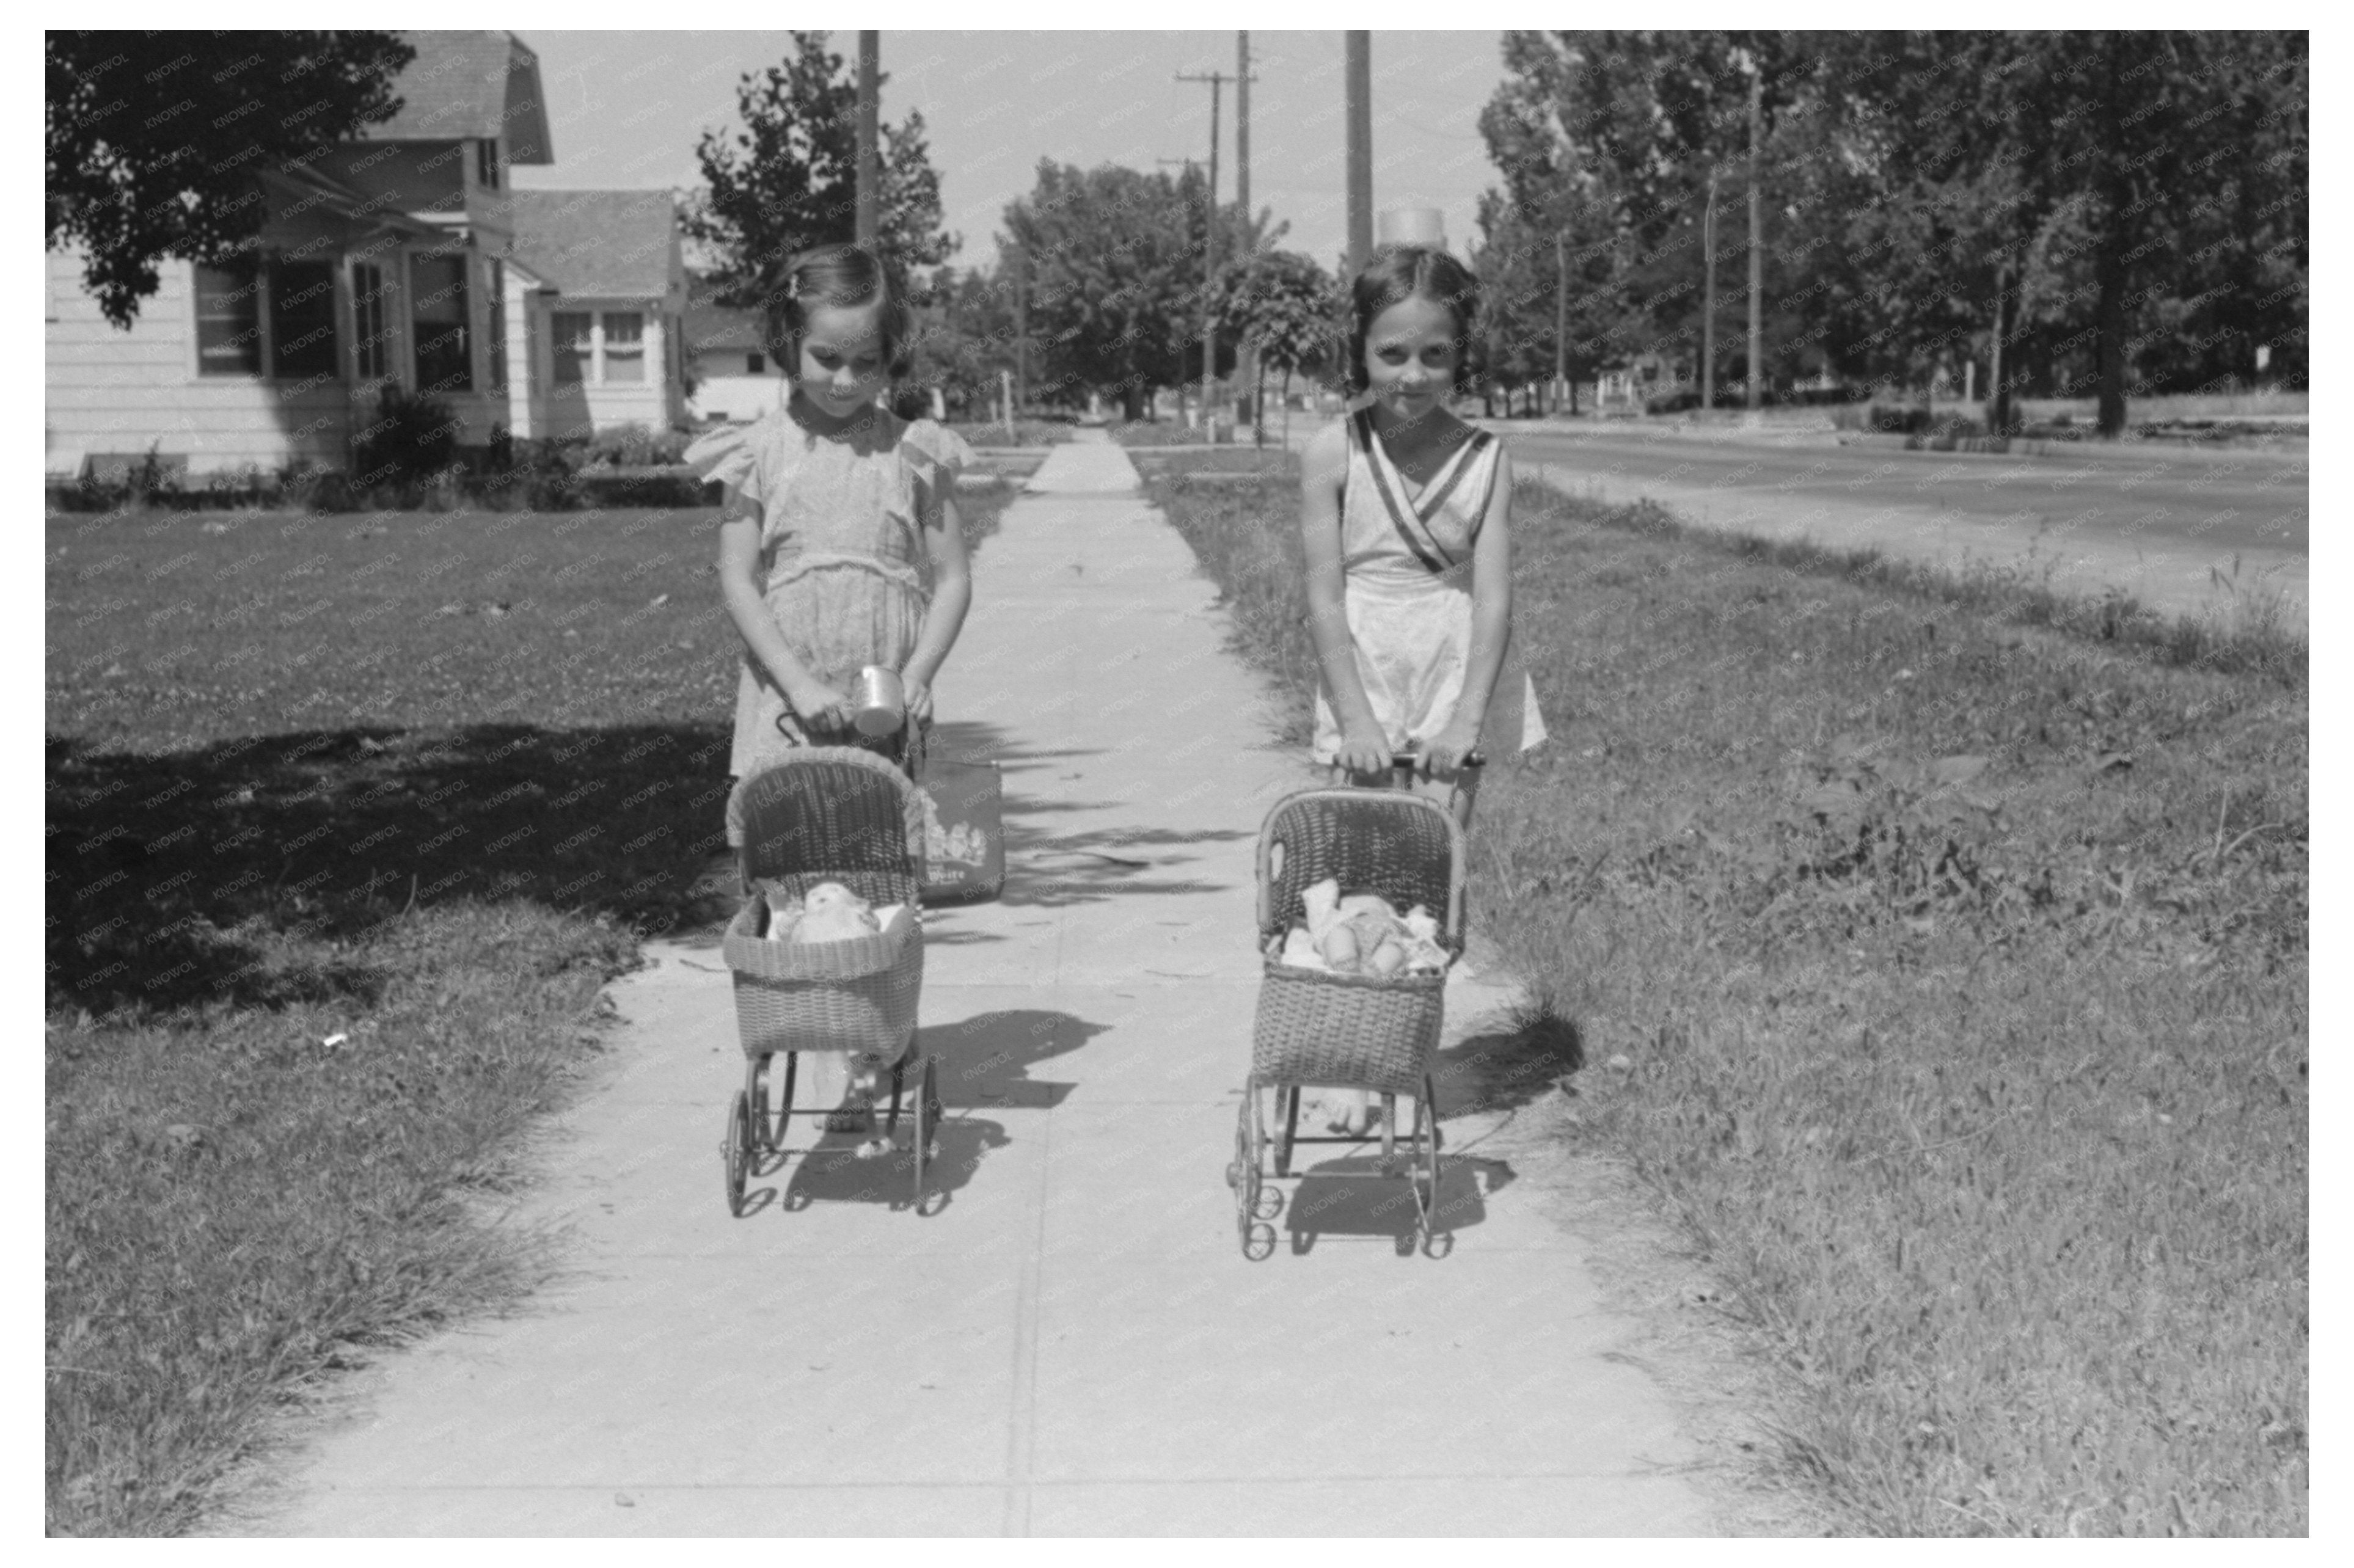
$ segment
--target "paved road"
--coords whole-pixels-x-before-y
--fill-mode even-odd
[[[1913,452],[1886,439],[1841,447],[1829,432],[1740,431],[1661,424],[1508,430],[1516,463],[1617,501],[1649,495],[1695,522],[1845,546],[1868,544],[1947,561],[2052,570],[2053,585],[2094,592],[2118,586],[2157,608],[2185,610],[2217,605],[2232,596],[2214,582],[2239,559],[2240,591],[2278,592],[2303,611],[2309,535],[2308,463],[2302,450],[2241,449],[2208,450],[2172,445],[2049,450],[2041,455]]]
[[[1440,1193],[1458,1243],[1444,1259],[1398,1255],[1404,1184],[1310,1176],[1277,1224],[1293,1243],[1259,1263],[1241,1257],[1222,1170],[1229,1155],[1256,997],[1254,842],[1269,803],[1309,781],[1302,758],[1266,746],[1265,688],[1223,649],[1214,593],[1172,528],[1131,494],[1135,471],[1115,447],[1059,448],[976,561],[977,612],[939,687],[943,755],[985,748],[1006,767],[1010,880],[1002,901],[928,914],[920,1047],[942,1065],[941,1210],[918,1217],[835,1137],[825,1154],[762,1169],[742,1219],[722,1202],[718,1132],[741,1070],[727,972],[711,938],[650,944],[651,967],[619,981],[610,1077],[553,1132],[546,1178],[515,1219],[567,1232],[569,1274],[508,1318],[441,1336],[346,1384],[347,1402],[270,1505],[225,1529],[289,1535],[1687,1535],[1729,1528],[1706,1483],[1718,1463],[1648,1370],[1644,1328],[1606,1308],[1585,1242],[1548,1217],[1556,1144],[1515,1130],[1543,1118],[1481,1087],[1482,1034],[1513,994],[1492,975],[1451,977],[1439,1075],[1452,1158]]]

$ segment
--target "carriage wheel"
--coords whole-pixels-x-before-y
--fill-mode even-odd
[[[929,1162],[937,1157],[936,1138],[942,1109],[937,1094],[937,1066],[929,1057],[925,1059],[913,1110],[914,1128],[914,1179],[913,1207],[921,1214],[926,1195],[927,1172]]]
[[[771,1121],[769,1086],[769,1077],[771,1055],[764,1053],[754,1060],[748,1073],[753,1136],[752,1151],[755,1156],[773,1152],[781,1138]]]
[[[738,1091],[729,1109],[723,1150],[726,1192],[731,1216],[740,1217],[743,1212],[746,1181],[753,1154],[753,1138],[750,1100],[744,1092]]]
[[[1246,1258],[1255,1258],[1253,1245],[1263,1182],[1264,1133],[1259,1116],[1259,1086],[1255,1078],[1247,1082],[1237,1113],[1235,1158],[1227,1172],[1235,1195],[1238,1240]]]
[[[1422,1250],[1427,1257],[1439,1258],[1452,1251],[1453,1233],[1437,1231],[1441,1137],[1436,1107],[1434,1082],[1426,1074],[1416,1106],[1412,1155],[1418,1169],[1414,1173]]]

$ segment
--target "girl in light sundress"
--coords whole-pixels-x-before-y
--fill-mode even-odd
[[[1477,280],[1444,249],[1404,245],[1382,249],[1352,282],[1348,369],[1352,390],[1370,397],[1339,424],[1318,434],[1304,453],[1302,518],[1311,634],[1320,663],[1313,757],[1344,779],[1386,783],[1394,754],[1411,748],[1417,754],[1416,788],[1452,800],[1457,818],[1468,827],[1480,771],[1464,763],[1474,751],[1525,750],[1546,737],[1530,679],[1511,653],[1510,505],[1512,470],[1500,440],[1458,420],[1447,406],[1461,386],[1478,302]],[[1326,1100],[1335,1130],[1364,1131],[1369,1112],[1363,1091]]]

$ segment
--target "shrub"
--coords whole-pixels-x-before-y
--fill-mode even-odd
[[[691,432],[681,430],[655,430],[642,423],[633,422],[596,436],[584,444],[583,461],[588,466],[612,467],[649,467],[677,463],[694,438]]]
[[[458,461],[457,422],[449,402],[432,394],[414,394],[388,383],[380,394],[375,419],[359,432],[355,451],[358,476],[364,486],[383,481],[421,482],[448,471]]]

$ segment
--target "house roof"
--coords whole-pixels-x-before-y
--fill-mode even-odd
[[[768,351],[762,313],[754,309],[729,307],[716,302],[720,285],[703,275],[689,274],[687,306],[683,318],[685,352],[764,353]]]
[[[673,196],[663,190],[603,190],[572,191],[517,189],[509,192],[514,260],[564,294],[578,297],[658,297],[669,292],[677,245]]]
[[[443,231],[390,206],[366,198],[352,187],[298,160],[290,160],[277,166],[261,170],[263,184],[275,186],[281,199],[290,198],[294,211],[318,207],[363,230],[387,230],[417,238],[440,238]]]
[[[365,128],[360,134],[366,140],[434,140],[504,137],[511,164],[548,164],[553,159],[536,55],[512,34],[502,31],[410,31],[400,35],[418,53],[393,85],[403,104],[391,120]]]

